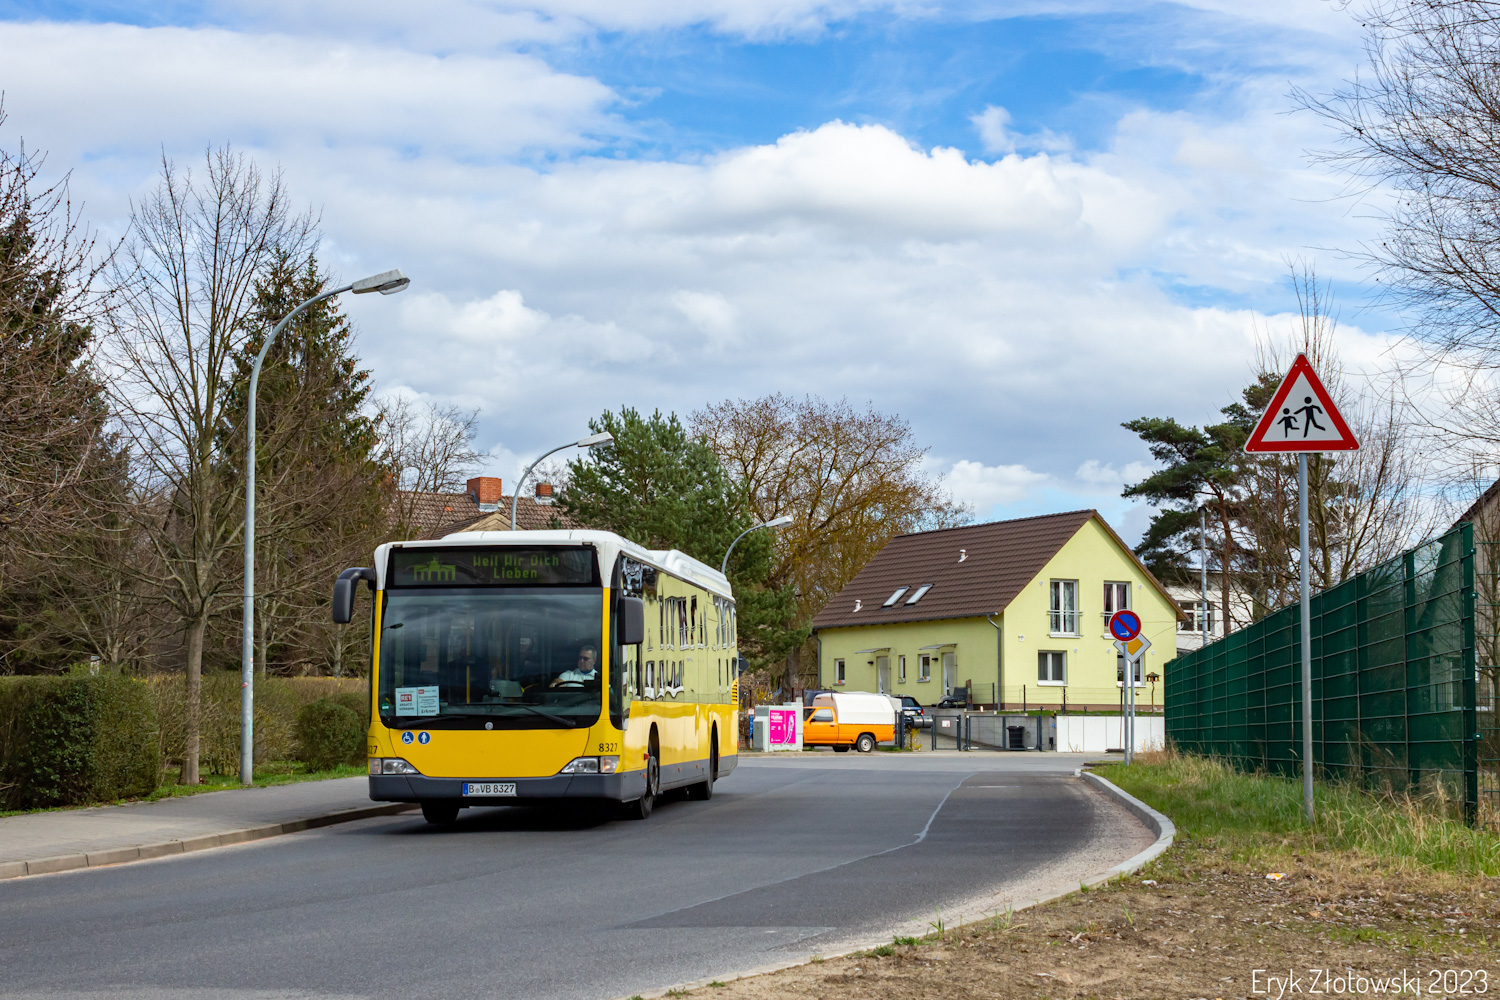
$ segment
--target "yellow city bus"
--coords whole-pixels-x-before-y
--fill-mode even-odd
[[[429,823],[450,824],[465,806],[533,804],[546,800],[610,800],[629,817],[645,819],[662,793],[674,789],[705,800],[737,761],[737,648],[734,598],[721,573],[679,551],[649,551],[610,532],[584,530],[460,532],[437,540],[390,543],[376,550],[374,567],[344,570],[334,587],[333,620],[350,622],[356,585],[366,580],[373,588],[369,787],[374,801],[419,802]]]

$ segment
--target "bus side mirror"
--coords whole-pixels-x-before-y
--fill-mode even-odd
[[[358,581],[365,580],[374,588],[376,579],[374,570],[368,567],[348,568],[341,572],[334,586],[332,605],[332,620],[338,624],[346,624],[352,621],[355,592]]]
[[[645,641],[645,607],[643,599],[631,597],[619,597],[616,604],[616,634],[618,644],[624,646],[637,645]]]

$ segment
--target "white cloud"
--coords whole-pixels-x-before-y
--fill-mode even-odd
[[[596,80],[555,71],[538,57],[516,54],[435,56],[372,43],[361,44],[275,34],[249,34],[214,28],[142,28],[123,25],[0,21],[0,50],[6,54],[0,73],[14,130],[39,138],[57,155],[140,153],[164,144],[168,150],[196,150],[228,140],[242,146],[355,148],[378,143],[408,159],[437,154],[449,157],[497,157],[534,149],[565,150],[590,146],[593,131],[619,128],[606,115],[616,96]],[[343,172],[356,172],[359,165],[350,161]]]
[[[982,112],[969,118],[981,140],[982,148],[989,153],[1007,154],[1023,150],[1064,153],[1073,152],[1074,144],[1070,137],[1045,129],[1033,134],[1018,133],[1011,129],[1012,116],[1008,110],[1000,106],[990,105]]]
[[[1090,488],[1098,489],[1118,495],[1123,487],[1143,480],[1154,471],[1154,465],[1144,462],[1129,462],[1122,468],[1094,459],[1089,459],[1079,466],[1074,475],[1078,481]]]
[[[971,506],[978,520],[988,520],[996,507],[1030,499],[1037,495],[1043,487],[1051,482],[1051,477],[1018,464],[989,466],[973,460],[959,460],[953,464],[946,474],[945,483],[956,499]]]

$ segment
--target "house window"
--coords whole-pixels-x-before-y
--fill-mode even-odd
[[[1050,613],[1050,632],[1055,635],[1079,635],[1078,584],[1077,580],[1052,580],[1051,584]]]
[[[1062,651],[1039,651],[1038,656],[1038,681],[1042,684],[1056,684],[1060,685],[1066,683],[1066,654]]]
[[[1198,633],[1203,631],[1205,624],[1210,634],[1214,632],[1215,607],[1213,602],[1194,602],[1189,606],[1185,608],[1186,617],[1179,620],[1179,632]]]
[[[896,589],[884,603],[882,607],[890,607],[896,604],[909,588],[905,586]]]
[[[907,659],[905,655],[898,656],[898,675],[900,684],[907,682]]]
[[[835,685],[841,685],[845,684],[846,678],[846,673],[845,660],[840,658],[835,660]]]
[[[1123,680],[1125,673],[1125,658],[1123,654],[1117,654],[1117,686],[1123,687]],[[1134,686],[1139,687],[1143,686],[1142,677],[1142,660],[1138,658],[1135,662],[1134,679],[1133,677]]]
[[[1103,617],[1107,626],[1109,618],[1116,612],[1130,608],[1130,599],[1129,582],[1104,582],[1103,587]]]
[[[928,682],[931,678],[931,663],[932,657],[926,653],[919,656],[919,669],[918,682]]]

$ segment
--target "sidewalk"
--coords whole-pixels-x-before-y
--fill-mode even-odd
[[[379,804],[370,802],[366,777],[352,777],[256,788],[237,789],[145,802],[45,812],[0,818],[0,879],[140,860],[254,840],[331,824],[415,809],[409,804]]]

